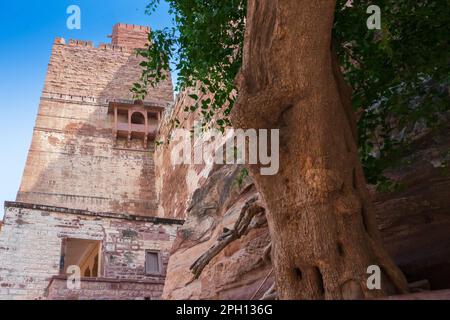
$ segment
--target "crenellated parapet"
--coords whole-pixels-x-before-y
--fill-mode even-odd
[[[136,48],[129,47],[111,44],[112,43],[101,43],[96,46],[94,46],[93,42],[84,40],[72,39],[66,40],[65,38],[57,37],[54,41],[54,45],[64,46],[83,49],[88,49],[105,51],[109,51],[124,52],[128,53],[135,52]]]
[[[71,39],[67,40],[58,36],[53,43],[56,45],[64,45],[72,47],[92,48],[95,49],[128,52],[133,51],[138,48],[144,48],[148,43],[148,35],[151,29],[146,26],[142,26],[131,24],[118,23],[113,28],[113,32],[109,36],[111,39],[111,43],[102,43],[97,46],[94,46],[92,41],[88,41],[75,39]]]

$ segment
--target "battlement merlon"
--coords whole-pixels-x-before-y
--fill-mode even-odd
[[[75,39],[70,39],[67,42],[65,38],[57,37],[54,41],[54,45],[73,47],[81,48],[85,48],[97,50],[109,51],[128,52],[128,53],[135,52],[136,48],[120,46],[107,43],[101,43],[97,45],[99,46],[94,46],[92,41],[81,40]]]
[[[148,35],[150,31],[150,28],[146,26],[142,26],[130,24],[117,23],[113,28],[113,32],[111,36],[112,40],[111,45],[129,48],[144,48],[148,42]]]

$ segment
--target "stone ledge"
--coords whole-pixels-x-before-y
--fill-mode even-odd
[[[104,277],[93,278],[81,277],[80,281],[83,283],[83,282],[87,282],[110,283],[125,283],[142,284],[146,284],[150,285],[155,284],[164,284],[165,278],[165,276],[160,275],[162,276],[157,276],[157,279],[146,280],[130,279],[102,278]],[[58,275],[52,277],[49,283],[49,287],[54,281],[58,280],[61,280],[66,281],[69,277],[65,275]]]
[[[160,300],[164,284],[164,276],[157,279],[142,280],[126,279],[102,278],[81,278],[81,287],[78,289],[71,289],[67,287],[67,276],[63,275],[52,276],[41,298],[48,300],[137,300]]]
[[[86,96],[72,95],[54,92],[49,92],[43,91],[40,100],[43,101],[49,101],[66,102],[76,104],[80,104],[97,106],[108,107],[110,103],[115,103],[134,104],[135,101],[130,99],[107,98],[92,96]],[[169,103],[163,103],[159,100],[152,100],[147,98],[143,101],[144,107],[152,107],[159,108],[163,111]]]
[[[108,212],[94,212],[86,210],[74,209],[59,207],[42,205],[26,203],[5,201],[4,205],[5,209],[8,208],[16,208],[36,210],[59,213],[97,217],[126,220],[140,222],[148,222],[156,224],[180,225],[184,224],[184,220],[173,219],[169,218],[151,217],[125,214]]]

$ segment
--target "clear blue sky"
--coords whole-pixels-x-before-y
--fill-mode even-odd
[[[44,83],[47,65],[49,61],[52,44],[55,37],[60,37],[94,41],[94,43],[111,41],[106,36],[112,32],[112,26],[119,22],[125,23],[147,25],[154,29],[170,25],[170,19],[167,12],[167,5],[163,3],[158,12],[150,17],[145,14],[145,7],[149,0],[41,0],[39,1],[2,1],[0,8],[0,117],[0,220],[3,216],[3,204],[5,200],[14,201],[18,190],[32,134],[35,119],[39,103],[39,99]],[[81,30],[69,30],[66,26],[66,21],[69,15],[65,12],[70,5],[78,5],[81,10]]]

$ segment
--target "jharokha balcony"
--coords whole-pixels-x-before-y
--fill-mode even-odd
[[[141,101],[136,101],[134,104],[118,102],[112,102],[109,104],[108,113],[114,115],[114,119],[113,132],[115,139],[126,139],[128,144],[133,139],[139,139],[143,141],[143,147],[147,148],[149,139],[151,142],[155,139],[164,107],[145,104]]]

